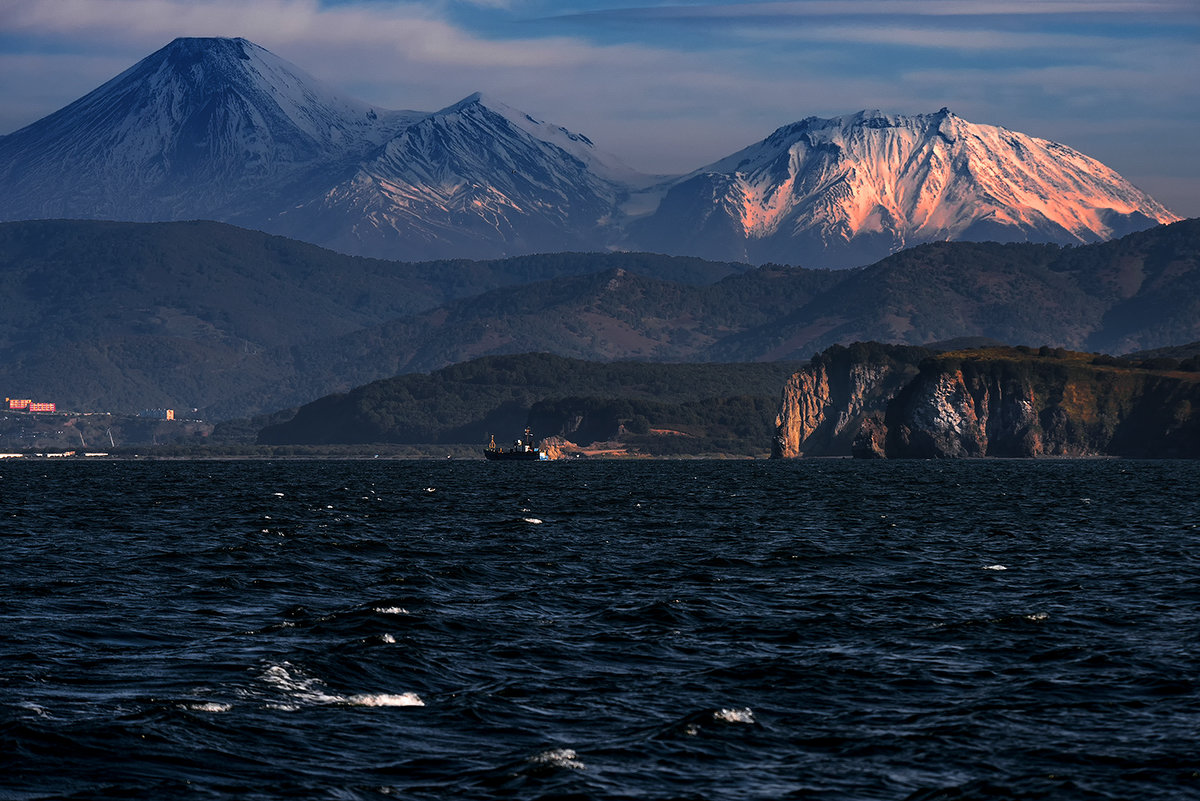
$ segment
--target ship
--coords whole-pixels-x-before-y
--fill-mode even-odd
[[[541,450],[530,429],[525,427],[523,439],[517,439],[511,448],[507,449],[497,446],[494,435],[490,437],[489,445],[484,449],[484,455],[487,460],[546,461],[550,459],[547,453]]]

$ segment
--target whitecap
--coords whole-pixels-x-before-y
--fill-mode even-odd
[[[396,642],[395,636],[389,633],[384,633],[386,634],[379,635],[379,640],[386,644],[395,644]]]
[[[581,770],[587,767],[579,758],[577,754],[573,749],[565,748],[547,750],[528,758],[529,762],[540,765]]]
[[[232,708],[232,704],[215,702],[200,702],[196,703],[189,703],[181,705],[182,708],[200,712],[219,713],[227,712]]]
[[[264,671],[263,678],[266,683],[283,692],[293,700],[309,704],[323,704],[338,703],[342,701],[342,697],[330,693],[324,682],[314,677],[305,676],[302,671],[289,663],[285,662],[279,665],[272,665]],[[296,708],[290,704],[280,706],[280,708],[291,709]]]
[[[1042,612],[1030,614],[1025,616],[1027,620],[1034,621],[1043,621],[1049,619],[1048,613]]]
[[[425,706],[424,702],[416,693],[410,692],[396,694],[359,694],[350,696],[345,700],[352,705],[374,707],[388,707]]]
[[[263,680],[289,697],[283,702],[267,703],[269,708],[291,711],[297,710],[304,706],[319,706],[346,705],[371,707],[425,706],[424,702],[416,693],[408,692],[396,694],[382,693],[356,694],[345,696],[333,693],[321,679],[305,675],[302,670],[288,662],[267,667],[263,674]]]
[[[543,523],[543,520],[533,517],[526,517],[522,518],[523,522],[535,525]]]
[[[730,723],[753,724],[756,722],[751,709],[747,707],[739,709],[724,708],[714,711],[712,716],[714,720]]]
[[[990,565],[982,567],[986,570],[999,571],[1004,571],[1008,569],[1006,566],[998,564]]]
[[[284,497],[284,493],[280,492],[276,492],[272,494],[274,497],[278,497],[280,498]]]
[[[404,607],[393,606],[391,607],[373,607],[372,611],[380,614],[397,615],[406,615],[410,613]]]

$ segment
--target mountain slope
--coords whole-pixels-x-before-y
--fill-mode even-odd
[[[0,224],[0,391],[11,397],[48,397],[66,408],[133,412],[150,407],[201,408],[207,417],[237,416],[294,405],[333,391],[394,374],[388,352],[369,352],[349,373],[338,374],[341,358],[312,356],[340,338],[369,339],[374,326],[425,312],[481,291],[619,268],[684,283],[709,284],[745,267],[649,254],[550,254],[489,262],[445,261],[416,264],[351,257],[292,240],[213,222],[133,223],[52,220]]]
[[[0,140],[0,220],[64,217],[144,221],[197,218],[254,219],[262,207],[278,203],[311,177],[307,174],[364,155],[415,116],[413,112],[378,112],[338,93],[257,45],[242,39],[177,39],[69,106]]]
[[[478,356],[543,351],[592,360],[743,361],[802,359],[832,344],[871,339],[913,345],[965,336],[1118,353],[1200,340],[1200,220],[1189,220],[1078,249],[1032,244],[934,243],[900,253],[867,268],[838,271],[772,267],[740,272],[735,265],[643,254],[555,254],[486,262],[451,261],[408,264],[349,257],[308,245],[216,223],[25,222],[0,225],[0,386],[9,397],[44,397],[68,408],[125,411],[157,406],[203,409],[207,417],[220,418],[277,409],[398,373],[430,370]]]
[[[543,351],[576,358],[669,361],[769,361],[804,358],[833,344],[870,340],[916,345],[967,337],[1058,347],[1087,347],[1114,352],[1200,339],[1200,286],[1200,220],[1189,220],[1130,235],[1118,241],[1074,248],[1018,243],[932,243],[897,254],[865,269],[831,270],[768,267],[730,276],[710,286],[685,286],[647,278],[623,269],[500,289],[304,348],[305,360],[325,363],[352,382],[366,370],[384,368],[395,373],[430,370],[481,356]],[[1118,298],[1107,288],[1113,279],[1096,276],[1121,275],[1129,294]]]
[[[1065,146],[997,127],[970,123],[943,109],[935,114],[890,117],[875,110],[831,119],[810,118],[777,130],[767,139],[682,178],[671,187],[655,213],[630,225],[630,243],[635,247],[760,262],[779,261],[831,268],[869,263],[907,246],[939,240],[1050,242],[1076,244],[1101,241],[1178,218],[1101,163]]]
[[[587,138],[547,124],[477,94],[412,124],[358,166],[354,174],[317,197],[269,219],[263,227],[283,235],[307,237],[315,231],[322,242],[343,252],[398,256],[411,260],[436,258],[452,252],[458,257],[481,258],[522,253],[602,249],[616,238],[613,215],[635,174],[599,152]]]
[[[427,371],[479,357],[542,351],[562,356],[592,360],[635,359],[660,362],[711,361],[721,340],[756,326],[766,327],[795,308],[814,303],[844,276],[836,272],[766,268],[730,276],[711,286],[690,286],[639,275],[619,267],[595,273],[497,289],[432,310],[299,349],[305,361],[326,364],[352,382],[367,370],[385,369],[394,374]],[[742,353],[730,361],[759,361],[761,355]]]

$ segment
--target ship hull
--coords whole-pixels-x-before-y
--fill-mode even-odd
[[[546,455],[539,450],[525,451],[515,451],[485,450],[484,455],[487,460],[494,461],[538,461],[547,459]]]

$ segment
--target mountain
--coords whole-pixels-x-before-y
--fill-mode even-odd
[[[296,195],[319,191],[331,168],[367,155],[418,114],[411,112],[381,112],[326,87],[300,69],[245,39],[177,39],[74,103],[0,140],[0,220],[64,217],[142,221],[204,218],[261,222],[263,208],[275,208]]]
[[[629,226],[629,243],[636,248],[761,263],[767,261],[838,267],[866,264],[917,243],[950,240],[1082,244],[1103,241],[1178,218],[1105,165],[1062,145],[998,127],[971,123],[943,109],[933,114],[900,117],[870,110],[831,119],[811,118],[780,128],[764,140],[679,179],[670,186],[657,211]]]
[[[705,262],[694,258],[628,253],[558,253],[490,261],[391,262],[344,255],[295,241],[213,222],[117,223],[98,221],[36,221],[0,224],[0,388],[7,396],[45,398],[68,408],[103,411],[198,407],[210,419],[249,415],[294,405],[396,374],[428,371],[477,357],[538,351],[591,360],[752,362],[802,359],[833,344],[872,340],[917,345],[966,337],[1118,353],[1200,341],[1200,220],[1187,220],[1102,243],[1074,248],[1018,243],[932,243],[904,251],[863,269],[827,270]]]
[[[346,355],[359,352],[379,326],[423,314],[479,292],[540,282],[564,282],[576,275],[614,269],[635,270],[653,280],[705,285],[745,270],[745,266],[650,254],[546,254],[487,262],[439,261],[416,264],[348,256],[307,244],[215,222],[130,223],[51,220],[0,224],[0,392],[7,396],[48,398],[69,409],[133,412],[152,407],[201,408],[206,418],[239,416],[293,406],[324,394],[395,374],[395,342],[382,343],[348,368]]]
[[[592,360],[751,362],[802,359],[833,344],[870,340],[916,345],[965,337],[1120,353],[1200,340],[1200,220],[1187,220],[1090,246],[937,242],[904,251],[863,269],[825,270],[705,262],[694,258],[628,253],[558,253],[490,261],[394,262],[347,256],[292,240],[212,222],[118,223],[99,221],[36,221],[0,224],[0,388],[7,396],[44,398],[74,409],[124,411],[155,407],[200,408],[208,418],[242,416],[286,407],[400,373],[429,371],[472,358],[536,351]]]
[[[243,39],[178,39],[71,105],[9,136],[0,137],[0,220],[75,218],[144,221],[205,218],[226,221],[331,247],[347,253],[407,259],[490,257],[569,250],[602,250],[617,237],[612,222],[630,187],[646,181],[585,138],[477,94],[438,112],[385,111],[337,93],[288,62]]]
[[[0,139],[0,221],[65,218],[141,221],[212,219],[300,239],[351,254],[394,259],[490,258],[554,251],[644,250],[758,264],[772,262],[824,268],[870,264],[902,248],[943,239],[1091,243],[1178,219],[1105,166],[1067,147],[996,127],[972,124],[948,112],[898,117],[870,111],[832,119],[810,118],[781,128],[761,142],[680,178],[642,176],[601,151],[587,138],[476,93],[437,112],[383,110],[346,96],[245,39],[178,39],[63,109]]]
[[[352,377],[383,366],[395,373],[434,370],[447,364],[485,356],[543,350],[573,358],[727,362],[798,359],[835,344],[872,340],[916,346],[963,337],[1118,353],[1200,339],[1200,220],[1188,220],[1130,235],[1119,240],[1074,248],[1029,243],[930,243],[893,255],[869,267],[845,270],[813,270],[772,266],[730,275],[711,285],[689,286],[638,274],[635,269],[612,266],[601,272],[504,287],[305,348],[305,360],[334,365],[337,373]]]
[[[413,123],[357,167],[354,174],[330,187],[325,193],[269,218],[262,227],[300,239],[316,236],[324,244],[340,251],[418,260],[446,256],[484,258],[523,253],[574,250],[604,250],[617,236],[614,211],[627,195],[637,175],[596,150],[594,144],[585,137],[535,119],[501,103],[476,94]]]

